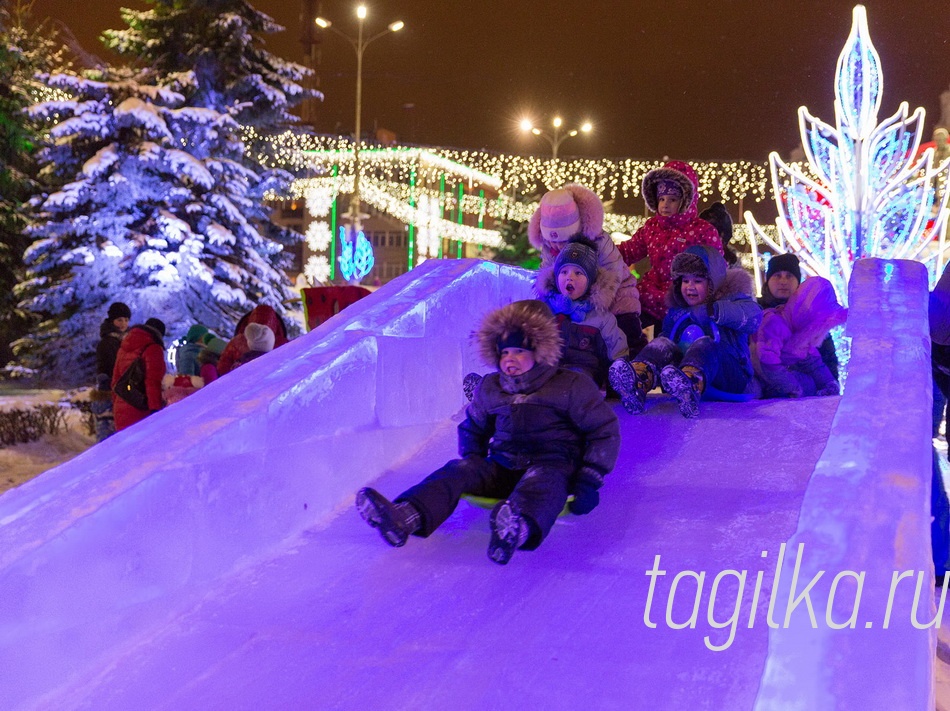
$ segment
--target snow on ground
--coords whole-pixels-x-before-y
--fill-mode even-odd
[[[56,434],[44,436],[37,441],[4,447],[0,445],[0,494],[19,485],[43,472],[71,459],[95,444],[95,437],[87,432],[82,415],[77,409],[68,409],[66,417],[66,429]],[[15,409],[25,409],[44,404],[56,404],[68,398],[68,394],[60,390],[37,390],[17,389],[5,386],[0,388],[0,411]]]

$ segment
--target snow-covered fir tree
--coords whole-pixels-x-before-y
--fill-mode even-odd
[[[189,104],[230,112],[241,125],[254,127],[263,133],[280,131],[299,120],[289,110],[309,95],[300,83],[310,71],[301,65],[286,61],[267,51],[263,40],[264,36],[285,29],[243,0],[149,0],[155,9],[144,11],[122,9],[122,17],[129,27],[123,30],[107,30],[104,34],[108,46],[121,55],[138,62],[161,75],[192,71],[195,77],[194,87],[188,98]]]
[[[122,16],[129,28],[121,30],[107,30],[104,35],[107,44],[113,51],[162,75],[190,72],[194,75],[193,89],[186,94],[186,105],[207,108],[232,115],[245,130],[245,164],[268,173],[266,182],[284,195],[293,177],[281,169],[267,138],[293,128],[299,120],[290,110],[300,102],[318,94],[300,84],[311,71],[305,67],[285,60],[266,50],[265,36],[285,29],[245,0],[147,0],[155,8],[144,11],[122,9]],[[299,242],[303,236],[270,222],[261,222],[260,227],[269,237],[287,245]]]
[[[24,276],[23,254],[30,241],[25,234],[28,219],[22,205],[40,189],[35,181],[36,165],[33,155],[37,141],[37,130],[24,111],[32,103],[41,86],[34,78],[35,74],[63,65],[64,61],[61,48],[47,25],[34,23],[29,11],[29,4],[18,1],[0,5],[0,368],[12,358],[11,342],[27,333],[30,321],[27,314],[19,308],[14,289]]]
[[[134,323],[155,315],[169,325],[168,339],[179,336],[195,321],[230,336],[239,317],[258,304],[268,304],[284,315],[283,303],[289,295],[281,269],[285,260],[280,245],[264,237],[253,222],[263,212],[258,196],[269,188],[268,181],[243,164],[240,128],[232,116],[206,108],[185,106],[185,96],[194,89],[192,74],[167,77],[163,83],[139,83],[131,72],[112,72],[99,78],[58,74],[46,78],[50,86],[70,93],[72,100],[43,102],[31,108],[32,117],[49,123],[51,143],[40,154],[43,178],[61,188],[34,200],[37,222],[29,231],[34,241],[24,254],[29,277],[21,286],[26,308],[44,317],[39,327],[16,344],[17,354],[45,379],[73,385],[91,381],[93,347],[98,337],[98,327],[110,302],[118,299],[131,305]]]

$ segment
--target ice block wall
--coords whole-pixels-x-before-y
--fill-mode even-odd
[[[788,542],[769,634],[769,652],[755,708],[760,711],[776,709],[899,709],[927,711],[934,708],[933,688],[936,629],[927,625],[934,618],[932,561],[930,547],[931,409],[917,406],[921,394],[931,393],[927,271],[920,262],[868,259],[857,261],[849,286],[850,309],[846,332],[852,339],[847,387],[837,411],[827,444],[805,493],[797,531]]]
[[[485,372],[467,338],[485,311],[531,294],[529,272],[477,259],[427,262],[350,307],[314,331],[216,381],[189,398],[116,435],[69,462],[0,497],[0,704],[8,709],[107,661],[111,653],[164,619],[170,611],[201,597],[216,578],[265,553],[290,535],[317,524],[354,493],[354,482],[363,482],[416,452],[436,425],[456,415],[463,408],[462,376],[473,369]]]

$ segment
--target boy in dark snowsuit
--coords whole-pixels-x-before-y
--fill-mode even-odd
[[[551,311],[540,301],[518,301],[488,314],[476,334],[481,359],[499,370],[485,376],[476,389],[465,420],[458,426],[460,458],[452,461],[390,502],[373,488],[362,488],[355,499],[360,515],[394,547],[403,546],[410,534],[428,538],[454,510],[463,494],[503,499],[493,508],[490,518],[492,532],[488,550],[490,560],[506,565],[517,548],[536,549],[549,532],[571,493],[574,497],[569,509],[576,514],[588,514],[599,502],[599,487],[616,462],[620,440],[617,418],[589,377],[557,367],[562,343]]]
[[[698,402],[709,385],[724,393],[742,394],[754,376],[748,340],[761,323],[762,309],[751,296],[752,277],[742,269],[729,269],[718,248],[696,245],[673,257],[671,269],[672,282],[667,297],[668,310],[664,320],[662,334],[647,345],[632,363],[622,359],[614,362],[610,368],[609,379],[626,410],[632,414],[643,413],[647,394],[659,380],[665,391],[677,399],[681,414],[689,418],[698,417]]]

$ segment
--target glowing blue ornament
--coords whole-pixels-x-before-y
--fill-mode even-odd
[[[375,261],[372,246],[365,236],[362,230],[357,231],[352,240],[347,233],[346,227],[340,226],[340,249],[339,262],[341,274],[346,281],[355,284],[359,283],[373,268]]]

